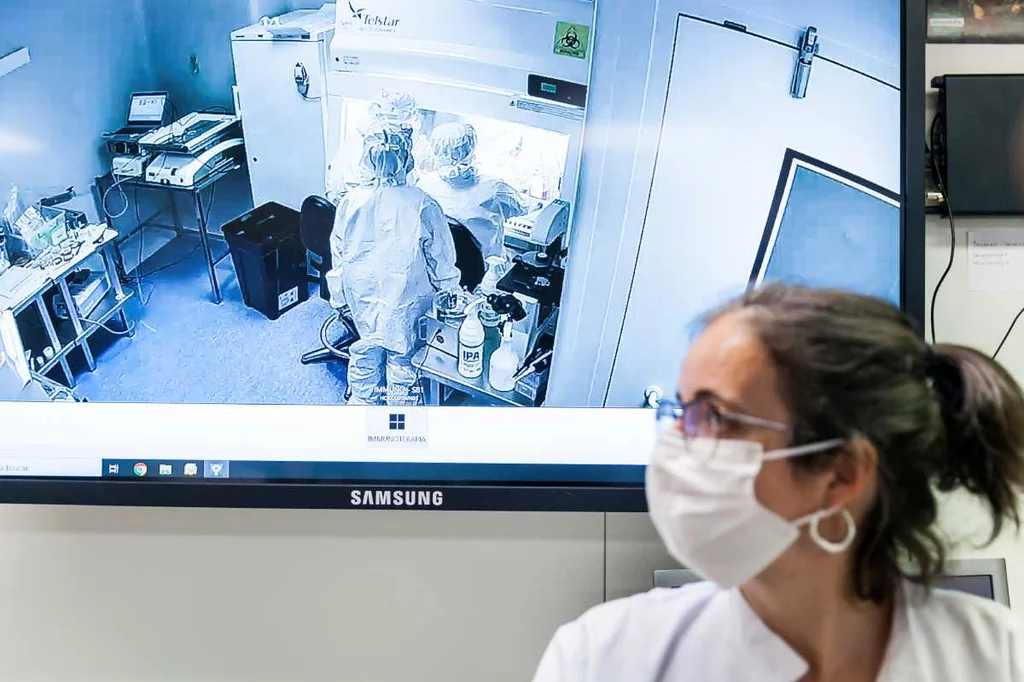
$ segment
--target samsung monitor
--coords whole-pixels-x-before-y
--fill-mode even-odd
[[[305,100],[292,84],[262,99],[247,97],[240,110],[245,132],[285,130],[301,112],[304,134],[325,147],[327,186],[312,189],[302,211],[265,205],[205,234],[139,229],[130,210],[118,221],[119,233],[99,224],[79,231],[45,266],[0,276],[7,400],[0,408],[0,501],[26,503],[320,508],[638,511],[645,509],[643,482],[659,398],[671,397],[697,314],[758,282],[779,280],[845,287],[889,299],[923,319],[924,0],[588,1],[366,0],[357,7],[338,2],[334,40],[324,58],[304,64],[308,77],[323,84],[324,98]],[[366,178],[367,140],[400,157],[387,181],[407,184],[403,202],[366,221],[352,216],[378,178]],[[212,182],[198,190],[198,213],[209,220],[236,202],[231,183]],[[235,69],[293,75],[295,58],[269,49]],[[401,126],[401,140],[374,133],[381,122]],[[155,117],[160,106],[147,98],[136,114]]]

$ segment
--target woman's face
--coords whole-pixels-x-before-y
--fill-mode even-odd
[[[728,314],[709,325],[690,348],[683,366],[678,386],[679,399],[685,403],[703,395],[721,410],[773,421],[790,427],[794,422],[780,391],[780,378],[770,354],[746,321],[749,312],[739,311]],[[796,476],[789,459],[765,461],[755,481],[755,494],[760,503],[783,518],[792,520],[822,508],[824,487],[815,476]],[[755,441],[761,444],[765,452],[790,447],[791,439],[787,432],[725,421],[720,436],[725,439]]]

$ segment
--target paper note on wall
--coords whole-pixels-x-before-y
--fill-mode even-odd
[[[997,292],[1024,291],[1024,228],[1002,228],[998,229],[972,230],[968,232],[968,278],[970,290],[974,291]]]

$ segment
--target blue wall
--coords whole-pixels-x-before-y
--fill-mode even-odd
[[[152,74],[145,28],[143,0],[119,0],[105,4],[103,11],[96,10],[96,4],[80,0],[8,1],[0,13],[0,56],[28,46],[33,62],[0,80],[0,188],[5,201],[9,184],[16,182],[31,201],[72,184],[86,194],[94,177],[104,171],[101,155],[101,133],[122,125],[131,92],[152,86]]]
[[[291,4],[286,0],[144,0],[147,31],[149,38],[150,59],[159,88],[168,90],[178,111],[182,113],[216,105],[231,107],[231,87],[234,83],[230,36],[231,32],[255,22],[265,15],[276,15],[288,10]],[[196,55],[199,62],[200,74],[193,74],[190,64],[190,55]]]
[[[113,0],[99,4],[78,0],[10,1],[0,16],[0,56],[29,46],[33,63],[0,80],[0,197],[4,201],[12,181],[22,187],[29,202],[73,184],[80,193],[87,193],[94,177],[109,169],[102,147],[102,133],[122,126],[131,92],[141,90],[168,90],[179,114],[216,105],[231,107],[231,87],[234,82],[230,33],[264,17],[293,9],[319,7],[321,3],[301,0]],[[220,225],[251,206],[246,176],[242,171],[219,188],[211,224]],[[201,71],[193,75],[189,61],[192,54],[197,55]],[[186,224],[192,224],[190,207],[183,202],[181,213]],[[122,204],[111,195],[110,208],[117,212]],[[147,216],[151,208],[147,201],[140,212]],[[126,228],[131,213],[117,224]],[[78,204],[91,206],[91,197]]]
[[[321,7],[319,2],[276,0],[143,0],[148,39],[149,60],[153,66],[154,89],[167,90],[179,115],[215,106],[233,107],[231,86],[235,83],[230,36],[232,31],[254,23],[264,16],[273,16],[295,9]],[[214,229],[252,208],[247,173],[244,169],[219,185],[210,221]],[[191,224],[194,209],[190,203],[181,200],[179,208],[182,219]],[[197,59],[200,72],[193,73],[191,59],[194,54]]]

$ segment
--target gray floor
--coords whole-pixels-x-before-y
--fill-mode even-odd
[[[206,268],[195,237],[187,236],[175,239],[146,262],[142,271],[153,274],[146,278],[143,290],[147,303],[142,309],[134,337],[114,339],[98,356],[96,372],[81,375],[77,394],[94,402],[257,404],[344,404],[346,368],[342,363],[302,366],[298,360],[303,353],[318,346],[321,323],[332,313],[329,304],[315,296],[273,322],[243,304],[230,257],[222,261],[218,269],[225,301],[219,306],[212,303]],[[218,254],[226,249],[223,243],[215,242]]]

